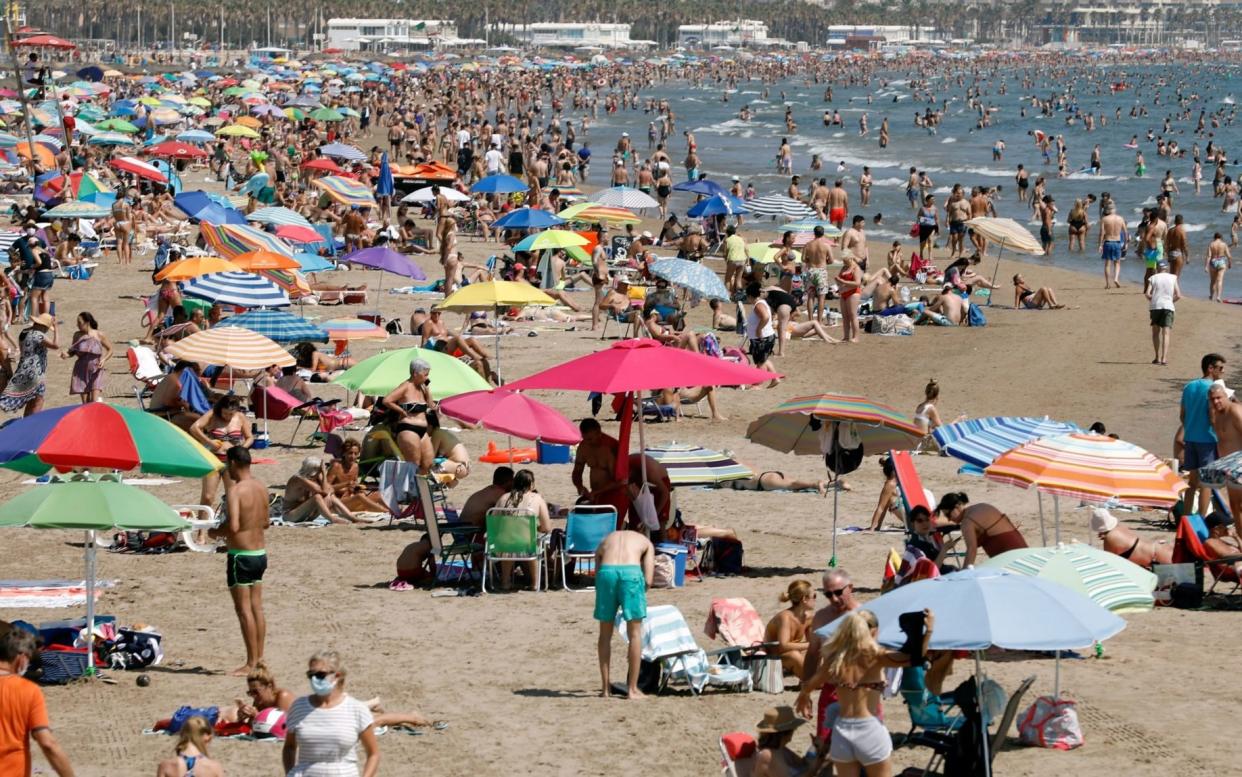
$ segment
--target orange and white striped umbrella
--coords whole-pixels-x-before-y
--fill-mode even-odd
[[[620,207],[593,204],[581,210],[573,218],[578,221],[597,222],[605,222],[613,224],[636,224],[641,222],[640,218],[630,210]]]
[[[984,472],[988,479],[1094,503],[1115,501],[1127,505],[1165,507],[1175,504],[1187,485],[1168,465],[1151,453],[1130,443],[1101,435],[1076,433],[1041,438],[1017,447],[999,456]]]
[[[170,346],[167,350],[173,357],[206,365],[226,366],[236,369],[262,369],[274,365],[283,367],[295,365],[295,359],[272,339],[240,327],[219,327],[198,332]]]

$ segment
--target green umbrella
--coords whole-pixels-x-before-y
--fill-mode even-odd
[[[140,129],[133,124],[123,119],[117,118],[111,118],[93,125],[98,129],[113,131],[131,134],[137,133]]]
[[[126,485],[108,475],[101,479],[85,479],[39,486],[20,494],[0,507],[0,527],[30,527],[42,529],[59,529],[82,530],[86,532],[85,572],[87,605],[87,640],[88,656],[93,656],[94,623],[95,615],[96,549],[95,536],[98,531],[126,530],[139,531],[180,531],[190,528],[190,524],[157,498],[135,487]],[[88,661],[87,674],[94,674],[93,659]]]
[[[338,111],[327,107],[313,110],[309,115],[311,118],[318,121],[341,121],[346,117]]]
[[[409,363],[416,358],[426,361],[431,367],[431,389],[433,397],[440,400],[459,394],[492,388],[478,373],[459,360],[445,354],[423,348],[406,348],[378,354],[362,361],[333,380],[337,384],[368,395],[386,395],[409,376]]]
[[[1152,608],[1156,575],[1124,558],[1089,545],[1061,543],[1053,547],[1035,547],[1012,550],[986,560],[982,565],[1002,568],[1022,574],[1044,578],[1081,593],[1106,609],[1116,612],[1144,611]]]

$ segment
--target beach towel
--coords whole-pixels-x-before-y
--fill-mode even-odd
[[[764,625],[758,613],[750,602],[744,598],[713,598],[704,629],[705,634],[713,640],[720,636],[727,645],[749,647],[763,642]]]
[[[0,609],[14,609],[18,608],[47,609],[84,606],[86,602],[86,589],[84,581],[53,580],[0,580]],[[115,586],[116,580],[96,581],[95,599],[98,601],[104,589]]]
[[[211,404],[196,374],[190,368],[185,368],[179,376],[181,386],[180,399],[196,413],[204,414],[211,411]]]

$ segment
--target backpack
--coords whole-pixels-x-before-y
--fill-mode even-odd
[[[967,319],[967,325],[973,327],[981,327],[987,325],[987,321],[979,305],[972,303],[968,304]]]
[[[846,424],[839,422],[834,422],[834,427],[830,451],[824,455],[825,464],[828,470],[838,476],[852,472],[858,469],[864,457],[864,448],[854,431]]]
[[[1020,740],[1024,745],[1063,750],[1076,749],[1084,744],[1084,737],[1078,719],[1075,702],[1067,699],[1058,699],[1048,696],[1041,696],[1022,714],[1017,723]]]
[[[714,574],[721,575],[739,575],[743,573],[743,562],[744,550],[742,542],[729,538],[713,538],[709,541],[712,560],[711,568]]]

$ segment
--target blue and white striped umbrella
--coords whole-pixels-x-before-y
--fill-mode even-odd
[[[89,145],[107,146],[136,145],[135,140],[129,136],[120,133],[108,132],[103,132],[91,136],[88,141]]]
[[[366,159],[366,154],[359,149],[353,146],[341,143],[332,143],[320,147],[319,151],[320,155],[333,157],[350,161],[362,161]]]
[[[711,269],[697,262],[676,258],[657,260],[651,267],[651,274],[667,280],[672,284],[689,290],[703,298],[725,300],[729,299],[728,292],[719,276]]]
[[[183,292],[190,296],[214,302],[251,308],[268,307],[284,307],[291,304],[287,293],[270,280],[257,274],[244,272],[223,272],[203,275],[185,282]]]
[[[658,202],[649,195],[635,188],[623,186],[619,186],[601,190],[592,197],[592,201],[601,205],[634,209],[654,208],[659,206]]]
[[[261,309],[257,309],[227,318],[220,322],[216,327],[241,327],[265,336],[278,343],[310,341],[315,342],[328,342],[328,334],[326,330],[315,325],[303,318],[284,311]]]
[[[32,139],[34,143],[47,146],[58,152],[64,150],[64,143],[60,138],[43,133],[34,135]]]
[[[770,217],[790,220],[811,217],[815,216],[815,211],[804,203],[780,193],[774,193],[748,201],[746,205],[752,215],[760,217]]]
[[[258,209],[247,215],[247,220],[280,226],[289,225],[303,226],[313,230],[313,224],[302,215],[288,208],[279,206],[272,206]]]
[[[1039,438],[1081,432],[1081,428],[1072,423],[1052,420],[1048,418],[1020,417],[986,417],[977,419],[970,419],[939,427],[933,431],[933,437],[943,451],[975,467],[983,469],[991,465],[1001,454]]]

